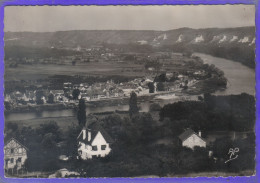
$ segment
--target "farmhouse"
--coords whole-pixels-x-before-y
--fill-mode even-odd
[[[5,161],[4,166],[5,170],[16,168],[21,170],[22,166],[27,158],[27,151],[29,150],[18,141],[14,138],[10,138],[5,144],[4,149],[4,159]]]
[[[182,146],[188,147],[189,148],[194,149],[195,146],[204,147],[206,147],[206,141],[201,137],[201,133],[199,130],[198,134],[196,133],[191,129],[189,129],[185,130],[180,136],[179,134],[179,138],[181,142]]]
[[[111,151],[110,145],[113,141],[112,139],[104,129],[96,123],[94,123],[90,125],[89,124],[88,128],[84,127],[77,138],[79,147],[78,148],[78,153],[81,158],[85,160],[87,159],[91,159],[94,157],[104,157],[108,155]]]

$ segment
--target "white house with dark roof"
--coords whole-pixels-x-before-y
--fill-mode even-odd
[[[191,129],[189,129],[185,130],[180,136],[179,134],[179,138],[181,142],[182,146],[188,147],[189,148],[194,149],[195,146],[204,147],[206,147],[206,141],[201,137],[201,133],[199,130],[198,134],[196,133]]]
[[[110,146],[113,141],[112,139],[103,128],[96,123],[94,123],[90,125],[89,124],[88,128],[84,127],[77,138],[79,147],[78,148],[78,153],[81,158],[85,160],[87,159],[91,159],[94,157],[104,157],[108,155],[111,151],[111,147]]]
[[[27,155],[28,149],[17,140],[14,138],[10,138],[10,139],[6,141],[4,148],[4,158],[5,164],[4,162],[4,167],[6,170],[9,169],[18,168],[16,169],[21,169],[24,164],[25,160],[27,159]]]

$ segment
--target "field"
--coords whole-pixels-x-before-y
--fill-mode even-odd
[[[104,62],[92,62],[84,64],[79,64],[74,66],[70,65],[64,65],[42,64],[24,65],[20,65],[16,68],[12,68],[6,67],[5,70],[5,81],[18,80],[30,80],[43,79],[53,75],[80,75],[84,76],[89,75],[113,75],[136,76],[143,76],[144,73],[142,71],[138,72],[132,72],[132,69],[139,69],[143,68],[142,66],[130,63],[120,63],[114,62],[116,63]]]
[[[18,67],[14,68],[8,66],[8,62],[6,62],[5,67],[5,81],[9,81],[30,80],[44,79],[54,75],[66,75],[70,76],[74,75],[89,76],[109,76],[113,75],[129,77],[138,77],[149,76],[155,74],[147,71],[144,66],[145,63],[141,61],[138,63],[131,61],[109,62],[111,61],[103,62],[91,62],[83,63],[85,62],[78,63],[74,66],[70,63],[65,63],[60,65],[56,64],[18,64]],[[172,72],[179,71],[183,71],[188,69],[192,69],[192,65],[190,68],[184,61],[191,60],[182,56],[178,56],[174,55],[171,59],[163,60],[162,65],[161,71],[166,71]]]

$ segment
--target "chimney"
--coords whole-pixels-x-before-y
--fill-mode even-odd
[[[92,131],[88,130],[88,141],[92,140],[91,139],[91,132]]]
[[[84,141],[86,138],[86,129],[84,127],[82,130],[83,138]]]
[[[201,131],[199,129],[198,134],[201,138]]]

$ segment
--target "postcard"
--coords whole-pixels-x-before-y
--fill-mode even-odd
[[[205,177],[255,176],[256,172],[256,140],[255,136],[256,114],[255,46],[256,40],[255,5],[234,4],[230,5],[175,5],[83,6],[49,6],[5,6],[4,11],[4,116],[4,177],[11,178],[118,178]]]

